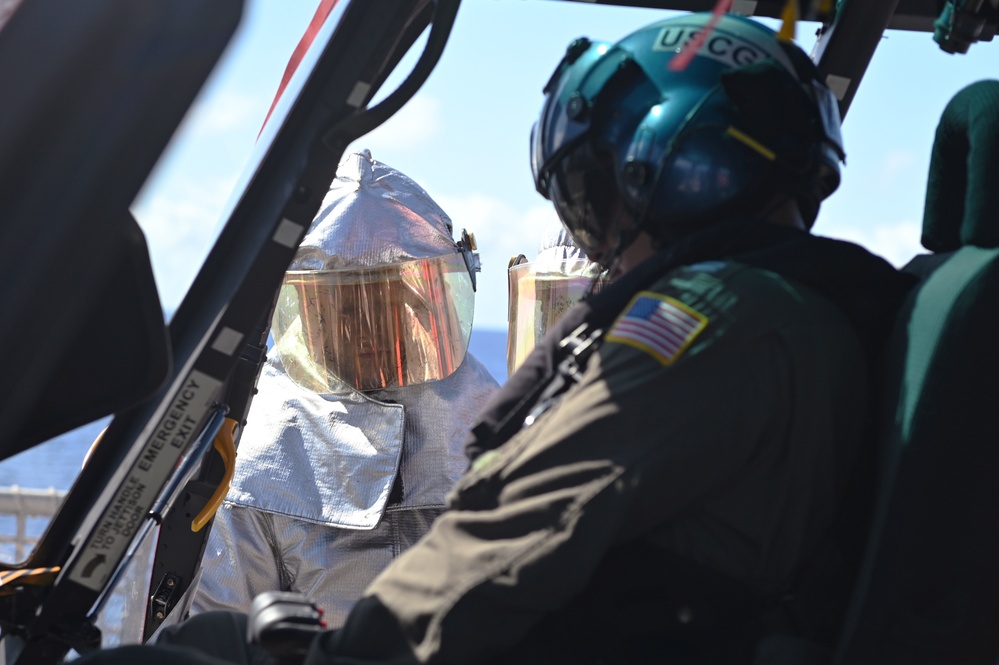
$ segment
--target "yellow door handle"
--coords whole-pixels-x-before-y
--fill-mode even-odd
[[[223,477],[207,504],[192,521],[191,527],[193,532],[199,532],[215,514],[227,494],[234,471],[236,454],[235,433],[239,422],[230,418],[226,418],[214,440],[214,446],[222,458],[225,469]]]

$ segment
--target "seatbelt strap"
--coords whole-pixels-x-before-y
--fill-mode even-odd
[[[584,322],[558,344],[558,353],[561,358],[551,379],[541,393],[534,407],[523,421],[523,427],[530,426],[543,413],[564,393],[581,380],[590,357],[598,347],[603,335],[603,329],[594,327],[588,323]]]

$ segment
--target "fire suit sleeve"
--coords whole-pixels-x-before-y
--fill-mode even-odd
[[[606,343],[589,362],[582,380],[534,422],[494,452],[483,454],[457,487],[449,510],[437,520],[429,534],[378,577],[352,612],[344,629],[316,639],[308,663],[352,664],[369,663],[484,663],[510,650],[547,615],[567,606],[584,589],[607,550],[689,511],[693,505],[734,482],[752,460],[768,453],[758,449],[767,429],[780,420],[777,413],[792,401],[787,356],[782,335],[758,330],[732,331],[719,314],[714,330],[710,324],[686,353],[667,366],[638,347]]]
[[[224,502],[215,516],[202,563],[200,577],[191,608],[192,613],[220,610],[247,611],[254,597],[261,592],[283,589],[278,561],[275,556],[275,540],[269,514]]]

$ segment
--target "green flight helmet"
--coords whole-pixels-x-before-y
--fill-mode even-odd
[[[581,38],[574,41],[544,89],[546,97],[539,119],[532,130],[532,169],[538,191],[551,201],[577,243],[592,256],[610,248],[616,256],[643,228],[660,241],[667,243],[691,231],[731,217],[765,214],[775,200],[797,199],[810,226],[821,202],[838,187],[843,153],[837,99],[819,79],[812,61],[795,44],[779,40],[775,32],[756,21],[732,15],[719,16],[711,30],[712,13],[698,13],[660,21],[637,31],[613,45]],[[633,221],[626,233],[618,226],[622,216]],[[696,50],[684,65],[679,67],[691,42]]]

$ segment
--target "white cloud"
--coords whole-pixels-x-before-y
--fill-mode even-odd
[[[536,254],[542,230],[547,223],[557,223],[557,217],[551,204],[540,200],[536,205],[518,209],[499,198],[477,193],[459,197],[437,197],[437,201],[453,220],[456,237],[463,227],[475,234],[483,270],[478,276],[475,322],[477,328],[505,328],[507,324],[507,268],[510,258],[521,253],[533,259]]]
[[[164,308],[171,312],[177,307],[204,261],[220,230],[219,218],[232,190],[235,179],[218,179],[210,181],[186,179],[175,181],[168,186],[157,190],[153,196],[140,198],[132,210],[146,236],[158,289]]]
[[[920,243],[921,231],[921,222],[910,219],[904,219],[899,221],[876,224],[866,227],[851,225],[832,224],[824,225],[819,234],[852,241],[883,257],[897,267],[901,267],[917,254],[927,252]]]
[[[898,150],[886,153],[882,159],[879,177],[882,186],[894,186],[901,179],[913,174],[908,173],[911,168],[921,163],[918,156],[914,151],[909,150],[903,151]]]
[[[215,137],[221,132],[236,133],[241,136],[259,131],[267,107],[263,95],[256,95],[230,88],[224,88],[207,100],[199,99],[193,106],[186,120],[191,126],[191,130],[195,137]]]
[[[410,100],[401,110],[382,125],[349,146],[347,153],[364,148],[370,149],[377,160],[380,154],[397,152],[401,150],[408,150],[428,145],[439,136],[442,125],[441,104],[438,99],[428,94],[421,94]]]

